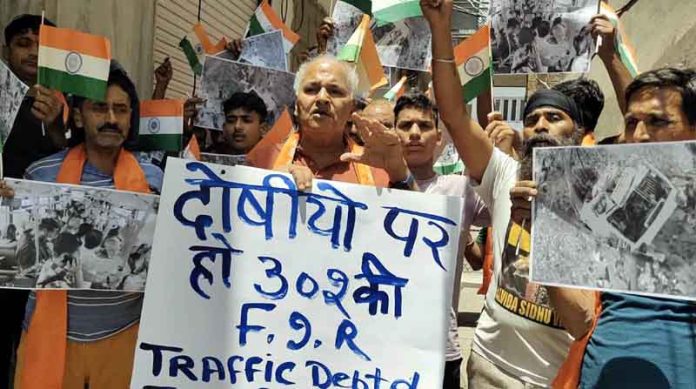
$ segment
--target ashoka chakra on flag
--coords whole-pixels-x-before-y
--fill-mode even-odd
[[[478,57],[471,57],[465,62],[464,69],[467,74],[473,77],[480,75],[485,70],[484,63],[482,59]]]
[[[66,56],[65,63],[65,67],[66,71],[70,74],[77,74],[80,70],[82,68],[83,62],[82,56],[78,52],[72,51]]]

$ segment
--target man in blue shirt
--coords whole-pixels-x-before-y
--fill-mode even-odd
[[[137,332],[143,298],[142,293],[129,293],[86,291],[69,291],[67,295],[67,319],[67,329],[65,347],[65,361],[61,363],[59,355],[53,357],[45,350],[57,350],[53,346],[56,339],[44,335],[46,327],[38,328],[40,322],[45,324],[46,312],[51,308],[41,303],[49,293],[61,293],[56,291],[32,293],[27,305],[24,327],[18,357],[15,387],[21,387],[32,382],[34,387],[53,387],[60,384],[65,388],[123,388],[129,385]],[[137,144],[139,115],[139,100],[133,83],[125,72],[116,62],[112,60],[105,102],[80,99],[74,103],[73,112],[75,127],[71,141],[73,147],[43,159],[31,165],[27,170],[25,178],[39,181],[69,183],[142,192],[160,192],[164,173],[152,164],[139,162],[128,150]],[[60,377],[48,377],[44,374],[31,373],[51,363],[61,366]],[[5,195],[8,190],[4,183],[0,187]],[[33,380],[41,380],[38,386]],[[61,325],[60,320],[56,320],[56,325]]]

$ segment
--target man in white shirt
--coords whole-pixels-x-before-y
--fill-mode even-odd
[[[521,164],[494,148],[481,126],[471,119],[461,98],[461,85],[454,60],[450,30],[452,11],[452,0],[421,0],[424,17],[429,21],[433,38],[433,84],[442,119],[450,132],[454,144],[468,169],[469,177],[481,184],[477,191],[489,208],[492,218],[493,229],[494,277],[486,297],[485,307],[476,330],[472,352],[468,365],[469,388],[521,388],[549,386],[566,356],[572,339],[573,329],[564,327],[560,322],[556,310],[565,309],[566,298],[575,291],[556,288],[545,288],[528,282],[529,226],[531,220],[524,212],[511,215],[511,199],[518,195],[517,181],[531,179],[531,150],[535,147],[570,144],[579,144],[585,132],[579,109],[571,99],[556,91],[541,91],[530,97],[525,111],[523,160]],[[493,120],[487,131],[492,132],[507,124]]]
[[[425,193],[460,197],[465,200],[461,225],[460,258],[455,267],[455,281],[453,291],[453,305],[450,311],[450,320],[443,389],[460,389],[460,382],[462,357],[459,344],[455,309],[458,301],[462,264],[461,260],[469,241],[469,229],[470,225],[486,226],[490,223],[487,209],[470,184],[468,177],[460,175],[449,175],[439,176],[434,172],[435,155],[442,138],[442,133],[438,127],[437,110],[430,99],[424,93],[409,93],[399,98],[393,108],[391,119],[401,142],[405,160],[421,191]],[[387,119],[383,108],[389,103],[384,101],[374,101],[363,112],[363,117],[383,122]]]

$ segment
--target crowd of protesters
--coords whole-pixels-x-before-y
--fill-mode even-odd
[[[580,78],[530,95],[524,110],[524,130],[518,134],[496,112],[485,112],[473,121],[463,100],[452,44],[451,27],[454,5],[452,0],[420,0],[422,12],[432,31],[432,92],[414,89],[393,102],[375,98],[359,104],[357,75],[350,65],[322,52],[326,42],[296,70],[294,129],[283,141],[254,148],[268,130],[266,103],[254,93],[239,92],[223,103],[225,122],[220,133],[194,127],[191,122],[202,99],[193,97],[186,103],[185,137],[196,136],[204,151],[238,156],[254,150],[245,163],[260,168],[281,170],[292,175],[299,190],[309,190],[315,178],[461,197],[464,201],[458,277],[464,260],[491,273],[470,356],[463,366],[455,314],[459,285],[454,284],[443,388],[460,388],[461,368],[465,369],[469,388],[671,388],[696,388],[696,305],[684,300],[536,285],[528,281],[528,256],[521,238],[531,233],[531,203],[538,193],[531,177],[533,148],[596,143],[593,135],[605,102],[598,83]],[[4,59],[11,71],[31,88],[22,104],[2,154],[5,177],[151,193],[161,192],[164,164],[154,164],[138,156],[139,97],[131,76],[112,59],[105,102],[65,97],[59,92],[37,85],[38,31],[41,23],[54,24],[38,15],[19,15],[6,26]],[[38,291],[0,290],[0,305],[5,313],[0,329],[0,388],[129,388],[143,294],[120,291]],[[615,26],[604,16],[597,16],[578,32],[604,41],[597,54],[607,69],[619,100],[615,101],[625,116],[624,133],[607,142],[662,142],[696,140],[696,71],[685,69],[664,68],[647,71],[633,78],[618,57]],[[519,10],[505,16],[506,30],[492,32],[500,38],[492,49],[508,53],[502,66],[529,71],[565,71],[575,68],[575,62],[563,62],[573,50],[580,55],[595,44],[574,41],[558,58],[545,60],[541,47],[568,44],[565,20],[546,9],[526,9],[516,1]],[[76,282],[58,268],[70,267],[70,254],[85,248],[107,257],[120,249],[120,232],[89,228],[68,232],[70,221],[50,218],[41,221],[43,237],[32,249],[42,252],[36,271],[44,284],[60,287]],[[650,289],[650,283],[659,278],[663,264],[640,260],[641,253],[626,251],[611,269],[603,265],[601,245],[589,241],[587,247],[557,248],[587,251],[588,273],[624,278],[622,267],[637,266],[634,279],[625,279]],[[433,169],[443,138],[446,130],[466,167],[465,175],[437,175]],[[509,294],[552,313],[553,321],[545,323],[512,310],[500,302],[500,294]],[[143,282],[146,271],[136,257],[129,259],[127,276],[114,280],[95,280],[119,290],[118,283]],[[154,98],[164,99],[173,69],[167,60],[155,72]],[[468,237],[470,226],[489,227],[489,262],[484,247]],[[17,252],[26,238],[8,229],[6,239],[18,239]],[[2,181],[0,193],[4,197],[13,197],[13,188]],[[524,64],[516,59],[520,50],[535,51]],[[240,43],[236,40],[227,48],[238,55]],[[695,191],[690,181],[685,190]]]

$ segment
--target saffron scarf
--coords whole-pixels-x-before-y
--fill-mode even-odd
[[[273,170],[283,170],[290,166],[294,160],[296,150],[301,138],[299,131],[294,131],[289,136],[285,143],[283,145],[278,156],[274,162],[273,166]],[[375,186],[375,184],[371,169],[369,166],[363,164],[351,162],[353,169],[356,173],[356,177],[359,184],[371,186]],[[351,153],[361,153],[363,148],[351,140],[349,138],[348,142],[349,148]]]
[[[24,335],[24,360],[23,369],[19,374],[22,389],[58,389],[62,387],[65,365],[67,341],[67,325],[68,319],[66,290],[57,290],[53,291],[37,291],[35,308],[27,331]],[[132,153],[122,149],[118,157],[113,176],[115,189],[146,193],[150,193],[149,185],[144,173],[137,160]],[[79,185],[87,158],[86,147],[82,144],[69,150],[60,168],[56,181],[60,183]]]

